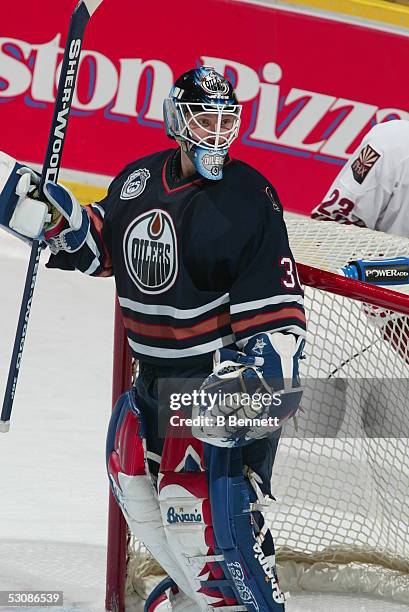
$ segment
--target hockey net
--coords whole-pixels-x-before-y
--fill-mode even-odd
[[[355,259],[409,255],[409,240],[353,226],[345,227],[332,222],[318,222],[303,218],[287,219],[290,243],[298,266],[300,281],[304,284],[308,329],[305,360],[301,361],[301,372],[305,387],[302,403],[304,411],[298,418],[298,430],[293,422],[285,425],[273,471],[272,490],[277,501],[272,504],[268,517],[276,545],[280,585],[283,590],[340,591],[357,591],[409,604],[409,429],[407,414],[409,399],[409,299],[403,286],[394,291],[351,280],[337,274],[340,268]],[[128,534],[127,590],[143,593],[145,577],[162,572],[142,546]],[[124,610],[121,596],[126,567],[122,559],[119,572],[108,573],[107,609]],[[112,554],[124,555],[125,548],[118,549],[118,514],[110,523],[108,569],[118,565]],[[120,538],[124,547],[125,530],[122,522]],[[108,603],[114,599],[119,603],[116,608]]]

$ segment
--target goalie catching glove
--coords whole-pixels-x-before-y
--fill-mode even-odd
[[[77,251],[85,242],[90,225],[87,213],[80,205],[73,194],[67,189],[60,185],[46,181],[43,188],[45,202],[38,200],[38,189],[40,182],[40,177],[31,169],[18,163],[15,159],[0,151],[0,225],[13,234],[29,243],[34,239],[43,240],[47,243],[53,253],[63,250],[71,253]]]
[[[194,406],[192,415],[195,424],[192,428],[193,436],[216,446],[232,447],[247,444],[254,440],[270,436],[287,420],[296,414],[301,400],[302,392],[299,379],[299,364],[304,344],[303,338],[279,332],[258,334],[247,341],[242,352],[226,349],[221,349],[215,352],[213,373],[202,384],[200,398],[204,398],[204,403]]]

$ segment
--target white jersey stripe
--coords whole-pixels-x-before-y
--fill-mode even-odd
[[[153,357],[174,359],[175,358],[191,357],[213,352],[217,349],[231,344],[235,342],[235,335],[229,335],[210,342],[183,349],[173,349],[154,347],[141,344],[136,342],[129,338],[128,339],[130,347],[137,353]]]
[[[246,311],[250,311],[262,308],[269,305],[285,304],[290,303],[294,303],[298,304],[303,305],[303,297],[299,295],[290,295],[276,295],[268,298],[232,305],[230,309],[231,314],[235,314]]]
[[[284,332],[291,333],[297,336],[300,336],[305,338],[306,334],[306,330],[302,328],[295,325],[287,325],[281,327],[275,328],[266,332],[259,332],[262,333],[269,333],[273,334],[276,332]],[[245,345],[254,335],[235,341],[237,345],[239,349],[243,349]]]
[[[100,253],[96,243],[89,229],[86,239],[86,243],[89,248],[92,252],[95,257],[99,259],[100,257]]]
[[[84,274],[91,275],[94,273],[99,266],[100,264],[99,260],[96,258],[94,258],[88,269],[84,271]]]
[[[96,209],[102,218],[102,220],[105,216],[105,212],[103,208],[99,205],[97,203],[93,203],[92,202],[91,207]]]
[[[145,314],[163,316],[170,316],[176,319],[185,319],[194,318],[212,310],[213,309],[221,305],[229,302],[229,295],[227,293],[213,301],[199,307],[191,309],[179,309],[175,307],[167,305],[144,304],[125,298],[119,297],[119,302],[121,306],[133,311]]]

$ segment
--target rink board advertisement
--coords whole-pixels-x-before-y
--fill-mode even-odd
[[[187,0],[136,3],[132,0],[105,0],[92,18],[85,36],[79,78],[63,160],[63,167],[113,176],[125,165],[141,156],[173,145],[163,133],[162,102],[176,76],[195,65],[211,65],[232,79],[244,107],[241,133],[231,150],[232,155],[250,163],[266,175],[276,187],[286,208],[293,211],[308,212],[320,201],[345,160],[373,124],[393,118],[409,119],[409,100],[405,77],[409,60],[409,36],[281,9],[224,0],[209,0],[198,10]],[[51,0],[12,2],[7,1],[8,10],[4,11],[0,36],[0,101],[1,149],[21,160],[41,163],[45,153],[61,59],[70,16],[76,0],[58,0],[58,11]]]

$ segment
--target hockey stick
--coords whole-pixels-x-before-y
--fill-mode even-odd
[[[103,0],[80,0],[72,13],[64,54],[46,154],[41,175],[39,193],[41,198],[44,184],[48,180],[57,181],[70,110],[78,71],[82,42],[85,30],[89,20]],[[42,243],[38,240],[33,240],[18,322],[0,420],[0,433],[9,431],[11,414],[21,362],[27,329],[42,247]]]

